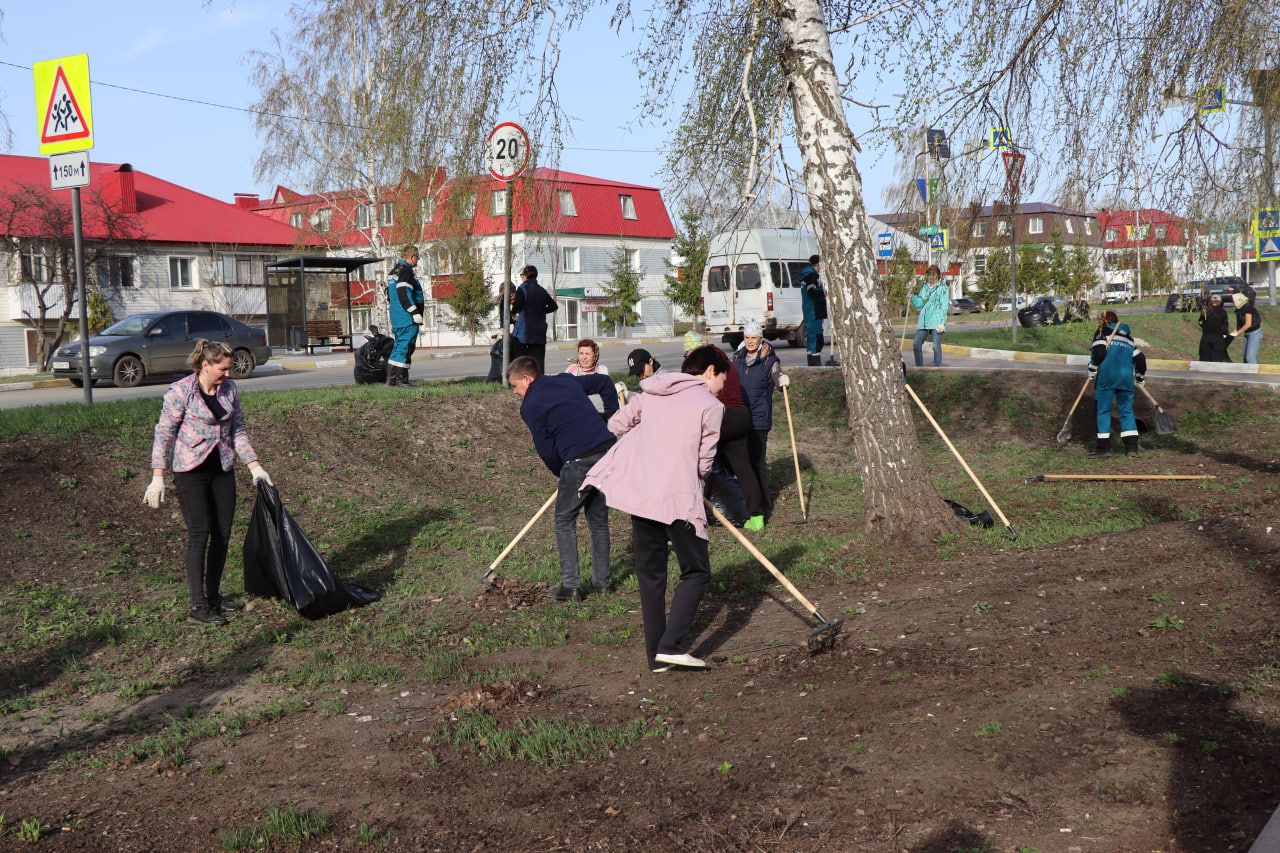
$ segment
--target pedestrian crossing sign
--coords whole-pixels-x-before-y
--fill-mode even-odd
[[[1009,128],[992,128],[990,132],[989,142],[991,151],[1005,150],[1009,150],[1013,147]]]
[[[1271,237],[1259,237],[1258,244],[1258,261],[1280,261],[1280,236],[1275,236]]]
[[[41,155],[48,155],[92,149],[94,145],[88,62],[87,53],[34,63],[33,67],[40,148]]]
[[[929,239],[930,251],[946,251],[948,248],[948,233],[947,229],[942,229],[937,233],[930,235]]]

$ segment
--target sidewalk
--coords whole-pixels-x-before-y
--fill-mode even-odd
[[[980,360],[1027,362],[1046,364],[1062,364],[1070,366],[1087,366],[1090,362],[1089,355],[1030,352],[959,346],[942,344],[943,354]],[[1147,363],[1148,370],[1220,374],[1247,374],[1280,375],[1280,364],[1252,364],[1205,362],[1190,360],[1177,360],[1148,358]],[[912,346],[909,341],[901,341],[902,352],[912,352]],[[925,349],[932,352],[932,344],[926,342]]]

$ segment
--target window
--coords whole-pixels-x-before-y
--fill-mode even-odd
[[[438,249],[435,253],[435,274],[440,275],[451,274],[450,256],[448,250],[444,249]]]
[[[575,201],[571,190],[557,190],[560,209],[560,216],[569,217],[577,216]]]
[[[420,216],[423,222],[430,222],[434,221],[436,203],[435,198],[423,198],[420,203]]]
[[[980,238],[987,236],[987,222],[981,221],[974,224],[973,237]]]
[[[619,195],[622,215],[624,219],[637,220],[637,215],[633,197],[630,195]]]
[[[503,189],[493,191],[491,198],[491,215],[496,216],[504,216],[507,211],[507,190]]]
[[[787,269],[784,264],[775,261],[769,263],[770,278],[774,287],[780,289],[789,287],[789,282],[787,273]]]
[[[632,270],[639,271],[640,269],[638,258],[638,251],[633,249],[624,249],[622,251],[626,265]]]
[[[332,208],[322,208],[315,213],[315,230],[318,232],[328,232],[331,228],[332,212]]]
[[[191,335],[200,335],[205,337],[222,336],[230,333],[230,327],[222,318],[213,313],[201,312],[193,312],[188,315],[188,327]]]
[[[461,200],[460,209],[461,216],[465,219],[470,219],[474,217],[476,212],[476,200],[474,195],[468,194]]]
[[[97,281],[99,288],[104,290],[113,289],[130,288],[134,286],[133,267],[133,258],[124,256],[109,256],[97,260]]]
[[[1104,242],[1115,242],[1118,236],[1118,228],[1107,228],[1104,233]]]
[[[1091,236],[1092,234],[1091,222],[1088,220],[1084,220],[1084,231],[1085,235]]]
[[[1064,218],[1063,220],[1066,233],[1069,235],[1074,235],[1074,223],[1072,219],[1068,218]]]
[[[746,263],[737,265],[735,273],[735,287],[739,290],[750,290],[759,289],[761,285],[761,280],[759,266],[755,263]]]
[[[357,229],[366,229],[370,226],[369,205],[361,204],[356,207],[356,225]]]
[[[301,213],[292,213],[290,216],[290,225],[295,228],[299,229],[303,227],[304,223],[304,215]]]
[[[1160,241],[1168,240],[1168,230],[1167,225],[1159,224],[1154,226],[1154,236],[1155,240]]]
[[[1009,225],[1008,221],[1004,219],[1001,219],[996,221],[996,234],[999,236],[1006,236],[1009,232]]]
[[[379,204],[379,214],[378,223],[380,227],[391,227],[394,223],[394,203],[389,201],[385,201]]]
[[[708,268],[707,279],[707,291],[713,293],[726,291],[729,289],[728,270],[728,266],[717,266]]]
[[[985,272],[987,265],[987,258],[985,253],[976,253],[973,258],[973,268],[976,275]]]
[[[792,286],[797,288],[802,287],[801,278],[800,278],[802,271],[810,265],[805,261],[788,261],[787,264],[790,274],[789,278],[792,283]]]
[[[1042,217],[1031,217],[1028,222],[1028,234],[1042,234],[1044,231],[1044,221]]]
[[[28,248],[21,251],[21,280],[29,282],[47,282],[51,280],[51,265],[42,250]]]
[[[562,270],[567,273],[571,272],[574,273],[580,272],[580,256],[578,247],[562,247]]]
[[[185,257],[169,257],[169,281],[171,289],[194,289],[196,285],[193,275],[193,259]]]

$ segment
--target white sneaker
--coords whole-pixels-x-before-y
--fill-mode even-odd
[[[672,667],[668,664],[663,664],[661,665],[656,665],[651,668],[650,672],[654,674],[664,673],[670,671]]]
[[[686,653],[684,654],[667,654],[659,653],[655,655],[655,661],[662,664],[692,668],[706,668],[706,664],[703,660]]]

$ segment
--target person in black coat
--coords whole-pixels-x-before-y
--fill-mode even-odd
[[[511,309],[515,322],[513,337],[520,345],[520,354],[532,357],[538,363],[539,369],[545,373],[545,353],[548,323],[547,316],[557,310],[558,304],[537,281],[537,267],[527,264],[520,272],[522,280],[515,293]]]
[[[1209,302],[1198,321],[1202,331],[1199,347],[1199,360],[1206,362],[1230,362],[1227,348],[1231,340],[1229,332],[1229,319],[1220,295],[1215,294],[1210,297]]]

